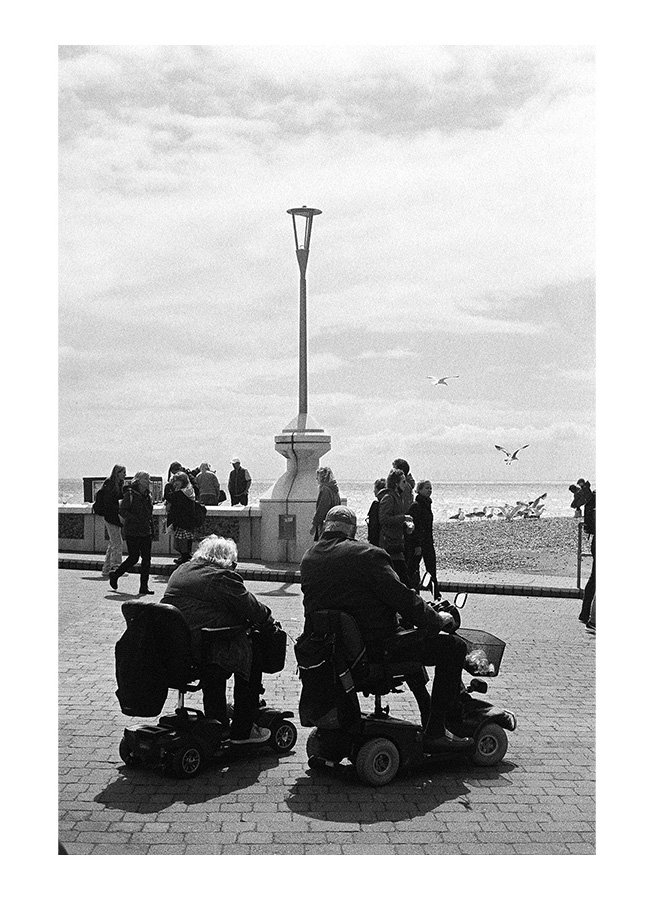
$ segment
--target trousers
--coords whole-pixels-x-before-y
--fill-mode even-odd
[[[459,700],[461,684],[461,675],[466,655],[466,645],[462,639],[454,635],[441,632],[435,635],[420,629],[421,633],[416,635],[414,641],[410,640],[400,648],[398,641],[389,652],[389,660],[395,662],[406,660],[419,663],[423,666],[434,666],[435,670],[428,719],[425,725],[425,731],[435,737],[443,732],[446,715],[455,708]],[[412,686],[407,682],[413,691],[421,711],[422,706],[421,681],[416,675]]]
[[[249,679],[245,679],[241,674],[234,673],[234,706],[231,723],[226,700],[226,684],[232,673],[214,663],[201,665],[200,674],[203,693],[203,706],[206,717],[216,719],[225,725],[231,727],[230,738],[238,740],[245,739],[250,735],[250,731],[259,710],[259,701],[262,690],[261,668],[253,653],[253,661]]]
[[[592,567],[589,579],[585,586],[580,617],[583,621],[588,621],[591,609],[591,605],[596,591],[596,545],[595,536],[594,534],[591,541]]]
[[[141,558],[140,587],[144,589],[148,589],[148,581],[150,572],[152,541],[152,536],[128,536],[127,534],[126,539],[128,555],[125,561],[115,570],[114,574],[118,579],[124,572],[132,570]]]
[[[105,521],[105,525],[108,535],[108,544],[102,570],[102,574],[107,575],[112,570],[118,567],[122,561],[122,550],[123,544],[120,526]]]

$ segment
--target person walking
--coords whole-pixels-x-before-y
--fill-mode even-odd
[[[327,512],[334,506],[340,505],[340,496],[338,486],[330,467],[324,466],[316,469],[316,478],[319,485],[319,490],[316,502],[316,510],[313,519],[312,526],[309,533],[314,536],[314,540],[318,540],[322,533],[322,526]]]
[[[119,515],[119,502],[123,496],[123,491],[126,474],[126,467],[116,464],[102,486],[102,498],[103,516],[108,537],[108,544],[102,570],[102,575],[107,578],[111,571],[115,569],[121,564],[123,543]]]
[[[202,504],[206,506],[214,506],[218,505],[218,501],[220,489],[220,484],[215,472],[211,470],[207,462],[203,462],[200,466],[198,474],[196,476],[196,483],[198,487],[199,495],[196,499]]]
[[[415,498],[409,510],[414,523],[414,531],[405,537],[406,560],[410,585],[418,590],[420,582],[420,564],[423,557],[426,570],[430,575],[434,584],[434,599],[441,599],[441,595],[438,585],[436,562],[436,555],[433,536],[432,485],[429,480],[422,480],[417,483]]]
[[[241,505],[245,506],[248,505],[249,491],[252,481],[248,470],[242,467],[239,458],[234,457],[231,461],[233,468],[228,481],[228,488],[231,499],[231,506]]]
[[[591,537],[591,544],[592,566],[590,576],[585,588],[579,620],[587,626],[588,630],[594,631],[595,625],[588,629],[589,623],[594,617],[594,611],[591,617],[591,609],[596,591],[596,492],[591,490],[590,484],[587,480],[582,487],[582,493],[584,497],[584,517],[583,528],[585,533]]]
[[[172,489],[166,502],[167,522],[173,531],[174,539],[174,546],[180,556],[173,561],[179,565],[188,561],[191,557],[192,543],[194,539],[195,517],[194,501],[195,494],[186,472],[178,471],[173,477],[171,484]]]
[[[155,593],[147,587],[150,571],[153,530],[153,503],[150,490],[150,474],[142,471],[135,474],[131,483],[124,491],[124,496],[119,505],[120,517],[123,521],[128,553],[127,559],[109,574],[109,582],[112,589],[117,590],[119,577],[128,571],[132,570],[141,558],[141,565],[139,595],[146,595]]]

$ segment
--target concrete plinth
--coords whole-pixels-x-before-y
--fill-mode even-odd
[[[287,470],[260,500],[262,559],[269,561],[277,561],[299,563],[304,553],[313,540],[313,536],[309,534],[313,519],[318,491],[318,486],[315,475],[321,457],[331,449],[331,437],[320,431],[285,431],[275,437],[275,450],[287,459]]]

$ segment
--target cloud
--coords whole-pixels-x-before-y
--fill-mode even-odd
[[[426,434],[432,416],[435,434],[461,457],[461,427],[504,429],[572,416],[579,432],[593,401],[590,381],[553,373],[587,371],[593,367],[593,54],[584,48],[476,47],[407,48],[149,47],[62,47],[60,66],[60,336],[61,434],[66,453],[107,445],[106,432],[121,425],[120,410],[135,431],[139,406],[149,446],[191,435],[190,448],[201,442],[194,422],[213,418],[274,465],[271,435],[295,414],[297,379],[298,273],[287,207],[313,202],[325,211],[314,224],[308,275],[309,382],[313,414],[363,458],[357,435],[393,437],[398,428],[414,448],[418,426]],[[424,374],[442,370],[462,373],[445,407],[432,395]],[[91,424],[83,410],[111,410],[103,426]]]

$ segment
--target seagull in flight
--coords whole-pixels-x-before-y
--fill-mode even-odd
[[[517,454],[528,447],[530,446],[526,444],[516,450],[512,454],[503,447],[499,445],[494,445],[497,450],[501,451],[506,454],[505,464],[510,466],[513,461],[518,461]]]
[[[434,380],[434,385],[443,385],[448,386],[446,381],[450,378],[459,378],[459,375],[452,375],[440,377],[430,375],[426,378]]]

